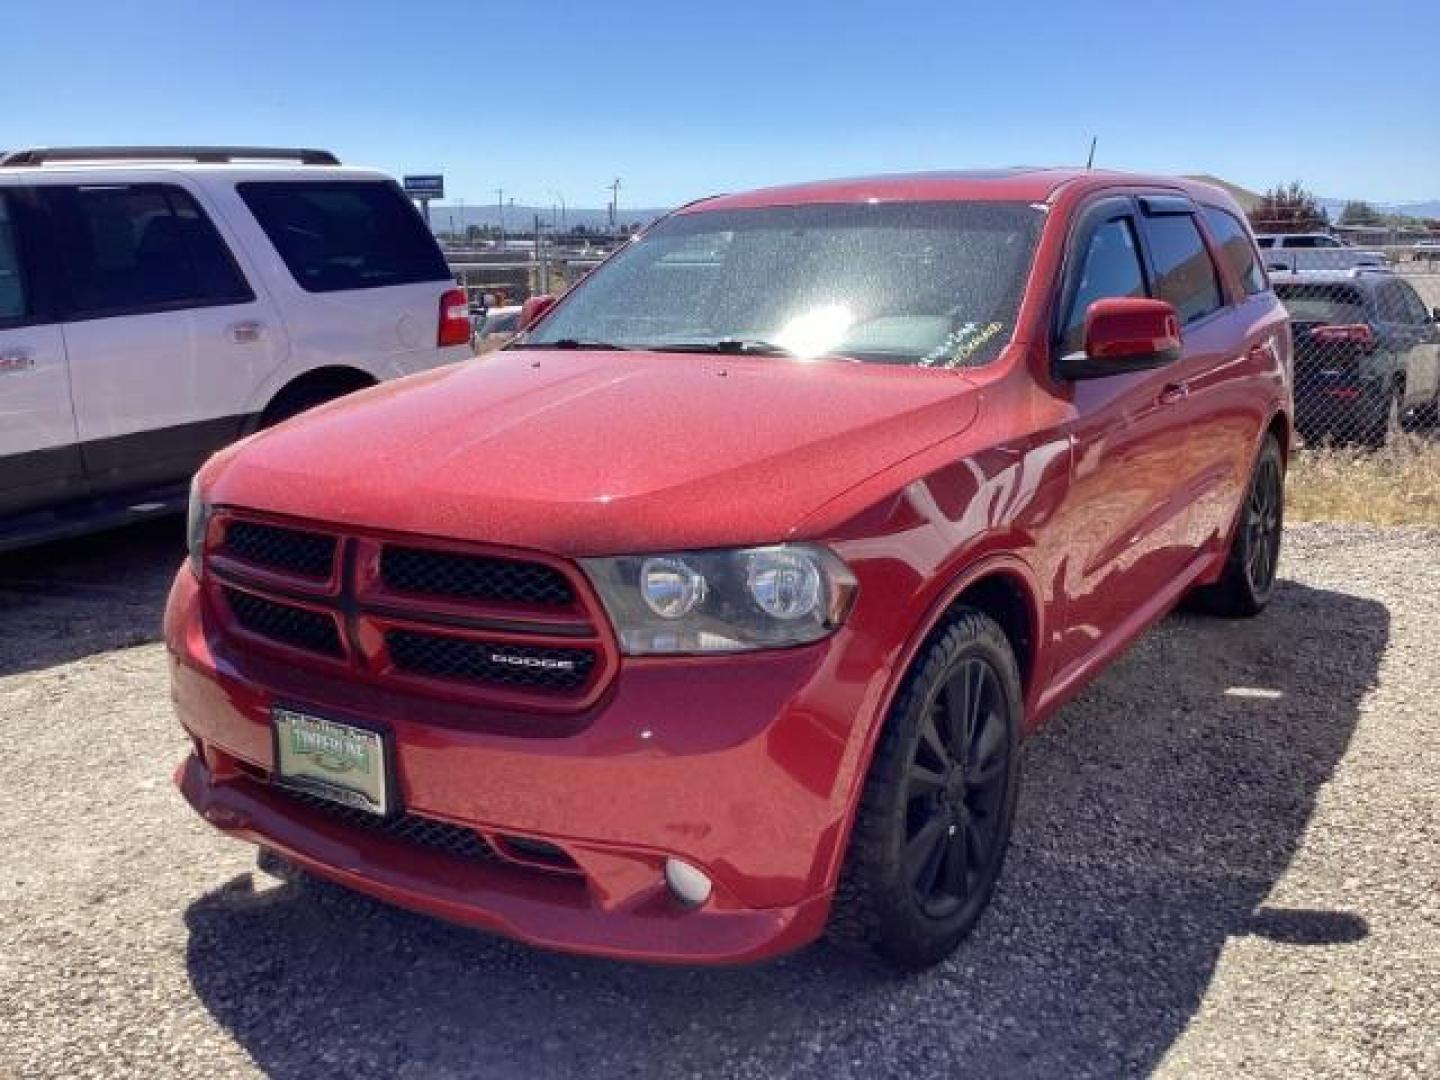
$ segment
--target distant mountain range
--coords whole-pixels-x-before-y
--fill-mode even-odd
[[[1400,214],[1420,218],[1440,218],[1440,200],[1427,200],[1429,201],[1402,203],[1372,203],[1382,214]],[[1338,221],[1346,202],[1351,200],[1330,198],[1320,198],[1316,200],[1324,207],[1332,222]]]

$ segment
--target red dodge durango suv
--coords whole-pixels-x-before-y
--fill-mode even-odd
[[[194,748],[176,774],[185,799],[212,825],[260,845],[266,866],[303,870],[397,904],[553,948],[664,962],[737,962],[767,957],[831,932],[908,969],[942,960],[974,925],[994,889],[1012,828],[1021,740],[1184,597],[1225,615],[1255,615],[1274,590],[1292,409],[1290,334],[1240,210],[1225,192],[1195,182],[1090,171],[1014,170],[828,181],[700,200],[660,220],[557,303],[531,301],[524,334],[493,357],[364,391],[221,451],[194,481],[187,561],[175,580],[166,618],[175,707]]]

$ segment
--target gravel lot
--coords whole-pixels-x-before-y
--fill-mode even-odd
[[[1309,525],[1290,530],[1279,599],[1260,621],[1239,625],[1182,616],[1167,621],[1028,747],[1016,845],[995,905],[970,943],[940,971],[900,980],[821,945],[762,968],[715,971],[657,969],[553,956],[402,913],[324,885],[286,886],[254,871],[250,848],[208,831],[181,803],[168,778],[184,747],[169,713],[158,619],[180,547],[175,523],[0,558],[0,717],[8,750],[0,759],[0,1076],[564,1076],[1115,1075],[1440,1076],[1440,745],[1432,705],[1439,690],[1440,531]]]

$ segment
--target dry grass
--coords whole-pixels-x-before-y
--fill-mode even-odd
[[[1380,524],[1440,524],[1440,441],[1409,435],[1395,435],[1383,450],[1373,451],[1350,447],[1299,448],[1293,455],[1287,478],[1287,520],[1350,521]]]

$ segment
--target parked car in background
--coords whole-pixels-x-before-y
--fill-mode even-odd
[[[21,150],[0,157],[0,475],[0,548],[81,532],[182,507],[192,471],[213,451],[239,437],[359,388],[470,356],[470,327],[463,299],[433,238],[395,182],[378,172],[340,167],[327,151],[258,148],[139,148]]]
[[[509,342],[519,333],[522,305],[505,305],[488,309],[483,313],[476,331],[476,348],[478,353],[485,353],[501,347]]]
[[[555,948],[650,960],[721,963],[765,958],[829,932],[909,969],[941,961],[977,923],[1000,874],[1016,805],[1019,742],[1184,597],[1230,617],[1259,613],[1274,591],[1291,423],[1289,332],[1239,208],[1224,191],[1189,181],[1079,170],[1005,170],[822,182],[700,200],[661,220],[552,305],[527,301],[522,338],[486,360],[363,392],[218,454],[196,477],[189,521],[190,559],[176,577],[165,620],[176,710],[192,746],[176,777],[189,804],[215,827],[262,846],[267,867],[303,869],[390,901]]]
[[[1440,261],[1440,239],[1428,239],[1417,241],[1413,244],[1411,250],[1413,260],[1431,262]]]
[[[1269,270],[1292,271],[1338,271],[1361,267],[1387,269],[1389,264],[1384,252],[1357,249],[1348,247],[1335,237],[1324,233],[1300,233],[1296,234],[1257,234],[1255,239],[1263,254],[1265,265]]]
[[[1297,429],[1308,442],[1325,438],[1379,447],[1404,421],[1434,423],[1440,391],[1440,310],[1429,310],[1414,288],[1399,275],[1363,270],[1271,275],[1275,291],[1290,313],[1295,346],[1295,401]]]

